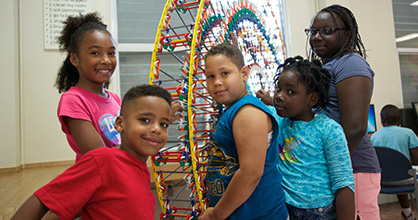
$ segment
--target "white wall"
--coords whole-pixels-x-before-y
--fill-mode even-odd
[[[0,84],[1,107],[0,110],[0,140],[2,140],[2,144],[0,146],[0,167],[15,167],[20,165],[20,161],[19,132],[19,90],[18,83],[19,79],[18,74],[18,37],[17,12],[17,5],[16,1],[10,0],[0,2],[0,25],[2,29],[0,37],[0,44],[3,51],[0,55],[0,61],[2,69]]]
[[[56,113],[58,101],[60,96],[53,85],[59,68],[66,55],[56,50],[45,50],[43,46],[43,0],[2,0],[0,4],[0,18],[2,29],[0,41],[6,52],[0,53],[3,70],[0,91],[2,98],[0,137],[3,143],[0,147],[0,168],[15,167],[25,164],[56,161],[74,160],[75,155],[68,145],[57,118]],[[91,0],[92,11],[99,11],[105,23],[110,24],[110,1],[96,0]],[[20,35],[17,31],[19,23],[21,24]],[[19,120],[22,120],[19,128]],[[18,45],[20,41],[20,52]]]
[[[0,55],[2,66],[2,80],[0,80],[0,93],[2,97],[0,136],[3,143],[0,147],[0,168],[15,167],[24,164],[57,161],[73,160],[75,156],[67,143],[56,116],[56,111],[59,95],[57,91],[53,86],[57,71],[65,55],[55,50],[43,50],[43,0],[2,0],[0,4],[0,21],[2,25],[2,32],[0,36],[1,48],[7,49]],[[378,113],[383,105],[389,102],[402,107],[402,101],[399,65],[396,49],[391,0],[344,0],[336,1],[288,0],[288,14],[287,21],[290,26],[291,41],[289,47],[289,56],[300,55],[305,56],[306,37],[303,31],[309,25],[312,18],[319,9],[334,3],[338,3],[352,9],[358,21],[361,35],[368,53],[368,61],[376,73],[374,94],[372,100]],[[98,11],[104,17],[104,22],[110,25],[110,1],[96,0],[90,0],[94,11]],[[18,34],[18,18],[19,12],[21,19],[21,54],[18,48],[19,39]],[[370,8],[374,9],[373,15],[370,14]],[[21,119],[21,128],[19,128],[19,119]],[[20,10],[16,7],[20,3]],[[19,60],[21,69],[19,71]]]

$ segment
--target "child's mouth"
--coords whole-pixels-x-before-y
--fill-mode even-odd
[[[154,146],[158,145],[160,142],[159,140],[154,139],[144,138],[148,143],[149,145]]]
[[[219,90],[221,91],[217,91],[216,90],[215,95],[221,96],[225,94],[226,92],[226,90]]]
[[[103,70],[97,70],[96,73],[98,74],[105,75],[109,75],[111,73],[111,69],[107,69]]]

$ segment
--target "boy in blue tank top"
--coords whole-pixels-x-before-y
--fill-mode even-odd
[[[244,60],[241,51],[235,46],[228,43],[222,43],[209,50],[205,57],[205,73],[208,92],[217,103],[225,105],[226,109],[212,131],[208,161],[206,180],[209,202],[209,207],[198,220],[215,219],[273,219],[284,220],[288,217],[284,201],[284,192],[281,184],[282,174],[276,167],[279,157],[277,137],[278,133],[278,126],[268,108],[259,100],[248,93],[246,83],[250,69],[244,65]]]

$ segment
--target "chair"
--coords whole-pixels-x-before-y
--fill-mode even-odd
[[[417,170],[413,169],[409,161],[403,154],[396,150],[390,148],[384,147],[375,147],[378,159],[381,169],[381,189],[380,193],[385,194],[410,194],[411,204],[412,205],[413,198],[413,194],[415,194],[415,200],[414,202],[418,211],[418,200],[417,202],[418,195]]]

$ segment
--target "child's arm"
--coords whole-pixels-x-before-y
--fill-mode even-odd
[[[326,158],[328,165],[330,177],[331,189],[335,196],[336,205],[337,219],[354,219],[355,217],[354,185],[354,176],[352,172],[352,168],[349,150],[347,146],[347,142],[342,127],[330,119],[324,123],[326,123],[327,130],[323,133],[324,143],[324,149]]]
[[[409,152],[412,166],[413,165],[418,165],[418,145],[417,147],[410,149],[409,148]]]
[[[335,197],[336,203],[337,219],[340,220],[353,220],[355,217],[354,193],[353,192],[349,187],[345,187],[338,190],[337,189],[336,195],[336,199]]]
[[[264,167],[267,148],[267,139],[268,133],[272,128],[272,122],[268,115],[259,109],[251,105],[246,105],[239,110],[234,119],[233,124],[234,137],[236,144],[239,160],[239,168],[236,172],[222,197],[213,209],[209,209],[198,220],[209,219],[225,219],[251,196],[263,174]]]
[[[104,142],[92,123],[88,121],[79,119],[76,119],[68,117],[64,117],[63,120],[64,122],[67,126],[77,145],[82,153],[83,154],[87,153],[89,151],[100,147],[105,146]]]
[[[264,104],[272,106],[273,104],[273,99],[270,95],[270,94],[265,91],[266,90],[261,89],[256,92],[256,97],[260,99]]]
[[[27,199],[25,203],[21,206],[12,218],[12,220],[18,220],[23,219],[27,220],[34,219],[40,219],[46,214],[49,209],[34,195],[33,195]]]
[[[360,143],[363,137],[367,131],[367,125],[368,111],[370,103],[372,87],[372,83],[370,79],[366,77],[362,76],[352,76],[337,83],[336,87],[337,91],[339,109],[341,121],[341,124],[344,129],[345,135],[347,139],[350,155],[352,155]]]

